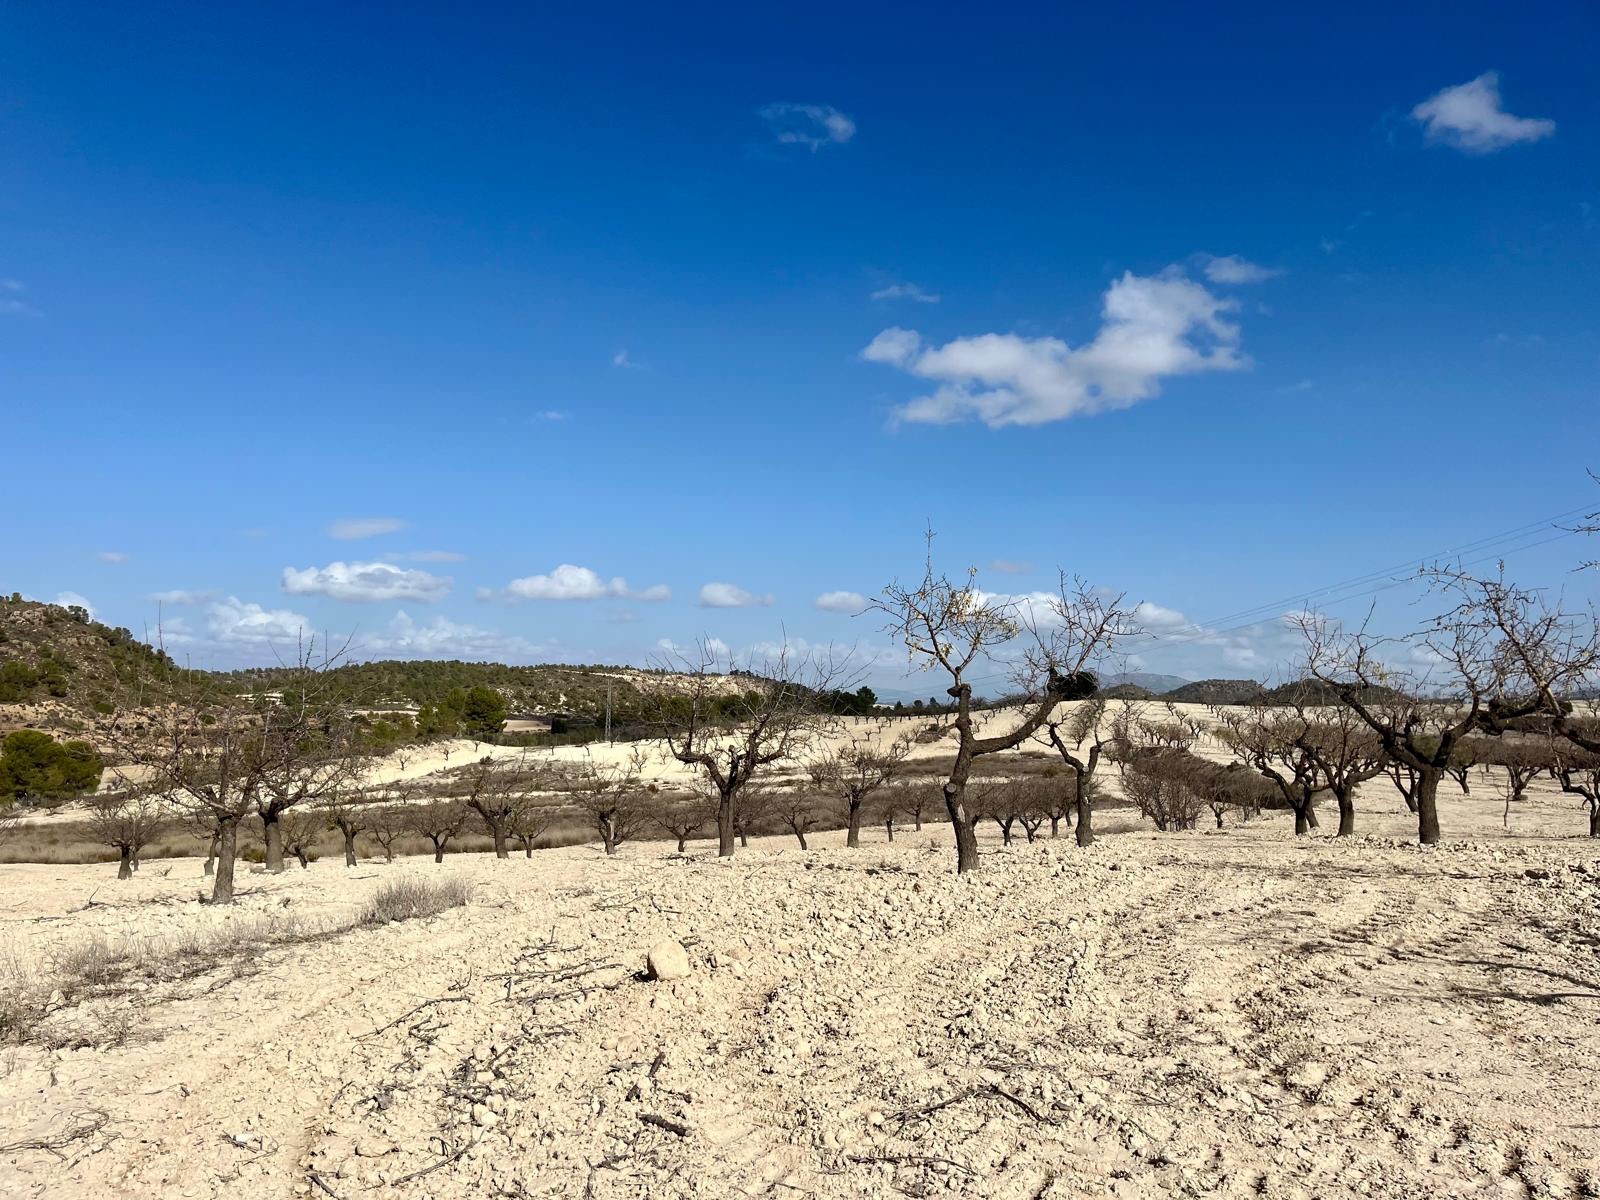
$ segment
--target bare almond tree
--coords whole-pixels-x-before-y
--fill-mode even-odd
[[[807,764],[807,773],[814,787],[832,796],[843,810],[846,824],[846,847],[859,848],[863,808],[869,798],[886,785],[891,784],[902,769],[913,746],[912,738],[901,735],[880,746],[868,734],[854,737],[842,745],[831,748]]]
[[[118,880],[132,879],[142,850],[161,833],[170,820],[171,810],[159,797],[148,792],[135,792],[94,799],[89,802],[88,827],[93,840],[119,851]]]
[[[281,833],[281,845],[283,850],[295,857],[302,869],[308,869],[310,858],[318,834],[325,830],[326,825],[320,814],[312,810],[295,809],[281,814],[278,820]]]
[[[1338,837],[1354,836],[1356,829],[1355,793],[1359,785],[1383,773],[1389,759],[1378,736],[1350,709],[1316,710],[1297,705],[1295,711],[1303,720],[1301,748],[1315,769],[1318,788],[1332,794],[1339,812]]]
[[[1437,788],[1466,736],[1479,731],[1497,735],[1537,720],[1553,722],[1557,732],[1571,728],[1569,694],[1591,681],[1600,662],[1600,641],[1593,620],[1580,619],[1547,602],[1542,594],[1507,581],[1502,567],[1494,576],[1478,577],[1459,567],[1434,567],[1421,575],[1449,606],[1418,633],[1401,639],[1371,636],[1365,625],[1350,634],[1316,615],[1302,618],[1310,674],[1329,687],[1378,737],[1388,757],[1415,772],[1414,798],[1421,844],[1436,844],[1441,836],[1437,804]],[[1410,670],[1394,664],[1399,659],[1423,659],[1429,666]]]
[[[1057,594],[1050,599],[1044,623],[1049,631],[1048,652],[1042,665],[1053,668],[1072,686],[1094,680],[1091,671],[1110,658],[1121,640],[1138,635],[1141,631],[1135,620],[1136,609],[1124,608],[1124,595],[1109,595],[1063,575],[1059,576]],[[1106,700],[1096,697],[1054,707],[1044,725],[1043,737],[1035,736],[1051,745],[1070,769],[1076,824],[1076,844],[1083,849],[1094,844],[1093,820],[1094,778],[1110,733],[1106,720]],[[1178,720],[1177,709],[1171,709],[1173,717]]]
[[[541,791],[550,784],[548,775],[535,769],[525,757],[514,760],[496,760],[491,756],[486,756],[461,772],[467,789],[462,798],[465,807],[475,814],[492,839],[496,858],[509,858],[509,840],[518,817],[527,808],[542,802]]]
[[[688,841],[699,833],[715,818],[715,806],[699,793],[687,796],[658,794],[652,807],[652,820],[675,840],[677,853],[686,853]]]
[[[329,827],[338,831],[341,836],[346,867],[357,867],[357,838],[364,833],[371,833],[380,805],[378,794],[358,790],[347,784],[335,783],[320,799],[315,806],[316,811],[323,815]]]
[[[938,670],[950,681],[946,691],[952,702],[958,752],[942,789],[956,844],[958,874],[979,869],[979,857],[974,820],[964,797],[977,759],[1015,748],[1043,728],[1060,702],[1078,693],[1082,680],[1074,674],[1073,633],[1041,622],[1008,600],[987,595],[977,585],[975,568],[959,584],[934,569],[929,532],[929,551],[922,578],[913,584],[891,583],[871,606],[889,619],[885,630],[905,644],[912,668]],[[1025,630],[1033,634],[1033,645],[1010,663],[1016,705],[995,712],[990,725],[999,731],[982,736],[977,732],[972,673],[994,664],[1017,644]]]
[[[434,852],[434,863],[442,863],[449,842],[459,836],[465,828],[472,814],[467,805],[460,800],[445,800],[432,803],[413,805],[405,812],[409,829],[428,840]]]
[[[820,731],[834,722],[827,694],[846,685],[849,660],[797,652],[786,643],[773,655],[753,655],[739,664],[719,646],[703,639],[691,652],[670,654],[657,665],[687,681],[680,691],[663,687],[649,698],[668,751],[680,762],[698,769],[716,794],[719,857],[729,857],[735,852],[740,798],[753,779],[775,765],[796,759],[809,750]]]
[[[1553,765],[1550,771],[1564,793],[1578,796],[1583,800],[1588,816],[1588,833],[1591,838],[1600,838],[1600,752],[1586,750],[1566,739],[1555,739],[1552,748]],[[1585,733],[1600,735],[1600,729],[1594,721],[1588,721],[1581,727]]]
[[[406,808],[394,803],[375,802],[367,813],[367,834],[383,850],[385,863],[393,863],[395,856],[395,846],[410,831]]]
[[[625,757],[615,763],[597,763],[589,758],[571,783],[575,803],[588,814],[600,836],[606,855],[614,855],[618,847],[638,834],[648,818],[650,793],[643,777],[647,762],[646,751],[636,743]]]
[[[553,826],[556,814],[555,810],[551,805],[539,803],[528,803],[517,809],[511,816],[508,832],[523,851],[526,858],[532,858],[537,842],[545,836]]]
[[[801,850],[809,849],[807,835],[819,825],[822,819],[822,802],[816,794],[801,788],[792,788],[782,793],[774,806],[779,820],[797,839]]]
[[[1243,708],[1219,708],[1214,710],[1219,722],[1215,737],[1242,762],[1276,786],[1281,800],[1294,814],[1294,833],[1301,837],[1319,826],[1315,808],[1316,795],[1321,789],[1317,760],[1308,746],[1314,722],[1304,708],[1270,706],[1259,701]]]
[[[152,788],[214,840],[216,865],[210,902],[233,902],[239,826],[268,794],[268,777],[283,781],[308,759],[324,755],[324,739],[343,722],[343,715],[329,688],[329,675],[342,658],[343,650],[318,656],[315,640],[301,644],[278,697],[257,697],[252,704],[186,674],[168,674],[136,683],[138,703],[121,711],[105,732],[122,761],[141,767]]]

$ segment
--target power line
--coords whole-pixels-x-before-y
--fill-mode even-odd
[[[1269,601],[1202,623],[1208,625],[1219,625],[1299,601],[1308,601],[1323,593],[1338,591],[1348,587],[1392,577],[1395,571],[1420,569],[1430,563],[1506,541],[1515,540],[1535,531],[1547,530],[1559,520],[1587,514],[1592,506],[1586,506],[1565,511],[1512,529],[1366,573],[1307,591],[1297,592],[1278,600]],[[1515,550],[1527,549],[1531,546],[1515,547]],[[1558,536],[1569,536],[1570,531]]]
[[[1168,634],[1147,631],[1123,642],[1145,640],[1165,646],[1182,645],[1248,629],[1281,610],[1286,605],[1299,602],[1303,605],[1319,597],[1329,606],[1342,604],[1413,582],[1413,574],[1394,579],[1394,571],[1416,572],[1429,564],[1471,551],[1495,549],[1461,563],[1467,566],[1549,544],[1582,532],[1574,528],[1517,545],[1503,545],[1523,539],[1532,533],[1548,530],[1559,520],[1591,514],[1593,505],[1586,505],[1504,531],[1357,576],[1249,607],[1207,622],[1190,622],[1185,632]],[[1010,676],[999,674],[974,678],[974,684],[1007,680]]]

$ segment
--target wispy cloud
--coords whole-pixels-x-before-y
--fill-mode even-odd
[[[618,369],[638,370],[643,369],[642,365],[632,360],[627,349],[623,349],[616,352],[612,358],[612,365]]]
[[[0,316],[37,317],[43,314],[25,299],[26,288],[21,281],[10,278],[0,279]]]
[[[405,569],[386,562],[351,562],[334,561],[326,566],[301,569],[286,567],[282,574],[282,589],[290,595],[321,595],[345,602],[368,602],[406,600],[430,602],[441,599],[449,592],[452,580],[417,569]]]
[[[391,552],[384,555],[385,560],[392,562],[406,561],[428,563],[453,563],[467,561],[466,554],[440,550],[422,550],[405,552]]]
[[[699,603],[702,607],[717,608],[765,607],[775,604],[775,598],[771,595],[756,595],[743,588],[731,583],[723,582],[711,582],[702,586],[699,592]]]
[[[857,128],[853,119],[832,106],[816,104],[771,103],[758,110],[761,117],[767,124],[777,143],[804,145],[814,152],[827,145],[848,143],[855,134]]]
[[[1517,144],[1534,142],[1553,136],[1557,124],[1551,119],[1518,117],[1506,112],[1502,106],[1498,72],[1489,71],[1466,83],[1445,88],[1413,108],[1411,116],[1423,124],[1428,138],[1468,153],[1485,154]]]
[[[996,559],[989,562],[990,569],[1000,573],[1018,575],[1030,573],[1033,569],[1032,564],[1027,562],[1002,559]]]
[[[408,522],[402,519],[393,517],[362,517],[358,518],[341,518],[330,523],[326,531],[330,537],[340,540],[359,540],[400,531],[407,527]]]
[[[1262,282],[1282,274],[1281,269],[1269,268],[1252,262],[1237,255],[1204,255],[1204,273],[1211,282],[1221,284],[1248,284]]]
[[[128,553],[117,551],[99,551],[96,556],[99,561],[109,564],[118,565],[128,562],[131,557]]]
[[[924,344],[919,333],[901,328],[884,329],[861,353],[862,359],[891,366],[938,384],[936,391],[899,407],[895,417],[903,422],[948,423],[975,418],[990,426],[1033,425],[1130,406],[1157,394],[1165,378],[1202,372],[1239,370],[1250,364],[1239,348],[1240,330],[1226,315],[1238,307],[1235,301],[1218,297],[1174,267],[1149,277],[1126,273],[1104,293],[1102,326],[1092,341],[1076,349],[1058,338],[992,333],[956,339],[941,346]]]
[[[207,602],[216,594],[210,590],[175,589],[149,594],[148,600],[165,605],[197,605]]]
[[[940,295],[926,291],[915,283],[899,282],[881,288],[871,293],[871,299],[875,301],[884,301],[905,299],[920,303],[934,304],[940,302]]]

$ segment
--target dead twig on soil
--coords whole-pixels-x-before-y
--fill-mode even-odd
[[[454,1163],[461,1158],[472,1145],[471,1141],[466,1141],[438,1161],[428,1166],[391,1181],[390,1187],[396,1187],[423,1177]],[[447,1145],[442,1139],[434,1138],[439,1142],[441,1150],[446,1149]]]
[[[61,1151],[73,1143],[90,1137],[104,1128],[109,1122],[109,1114],[103,1110],[87,1109],[73,1113],[75,1124],[56,1136],[21,1140],[0,1146],[0,1155],[27,1150],[38,1150],[53,1154],[59,1159],[64,1158]]]
[[[466,995],[454,995],[433,998],[417,1005],[384,1026],[357,1037],[356,1040],[366,1040],[379,1035],[406,1022],[411,1018],[435,1005],[468,1001],[472,998]]]
[[[908,1155],[884,1153],[875,1155],[850,1155],[850,1161],[861,1164],[872,1165],[882,1164],[922,1166],[944,1166],[959,1170],[970,1176],[976,1176],[977,1172],[964,1164],[951,1159],[935,1156]]]
[[[893,1119],[902,1123],[928,1116],[971,1099],[985,1097],[1001,1100],[1019,1109],[1032,1119],[1042,1124],[1059,1124],[1055,1118],[1041,1112],[1027,1101],[999,1086],[993,1084],[965,1089],[951,1096],[918,1109],[908,1109],[896,1114]]]
[[[641,1113],[639,1119],[644,1123],[673,1134],[680,1138],[686,1138],[691,1131],[688,1125],[657,1114],[649,1113]]]

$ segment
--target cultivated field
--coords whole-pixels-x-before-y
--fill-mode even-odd
[[[727,862],[702,841],[681,857],[659,842],[630,843],[613,859],[586,845],[498,861],[482,853],[344,867],[334,858],[279,876],[243,874],[237,905],[202,907],[198,860],[154,861],[123,885],[102,865],[0,867],[0,927],[18,972],[71,988],[33,1037],[0,1057],[0,1194],[19,1197],[974,1196],[1580,1196],[1600,1190],[1600,853],[1573,802],[1541,779],[1502,826],[1503,803],[1488,786],[1442,800],[1446,844],[1418,850],[1413,819],[1381,777],[1361,789],[1362,839],[1294,838],[1284,812],[1216,831],[1158,834],[1116,806],[1099,814],[1100,844],[1083,852],[1064,840],[1003,848],[987,825],[982,872],[956,877],[946,828],[932,825],[847,852],[838,833],[816,835],[808,854],[790,838],[761,838]],[[471,901],[432,917],[359,925],[380,889],[397,880],[465,880]],[[668,938],[687,946],[692,973],[673,982],[643,979],[647,950]]]

